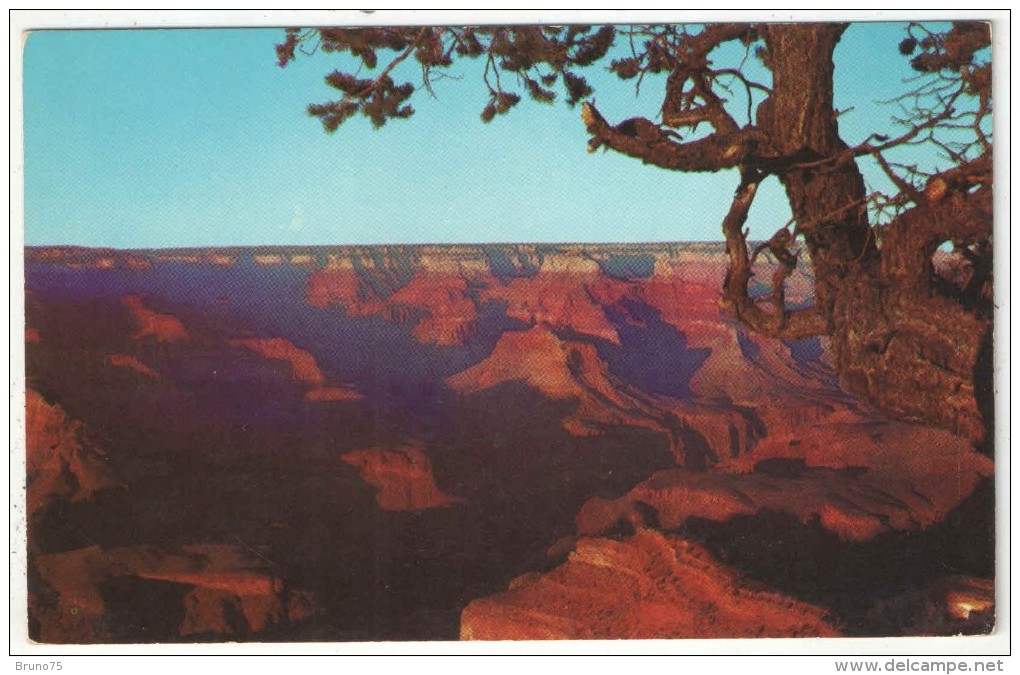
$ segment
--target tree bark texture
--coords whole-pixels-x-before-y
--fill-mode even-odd
[[[831,321],[833,308],[842,281],[850,271],[851,262],[867,269],[876,259],[876,249],[867,218],[864,180],[854,163],[842,163],[833,169],[820,170],[816,167],[797,168],[798,162],[806,164],[847,151],[847,146],[840,138],[833,103],[833,52],[845,25],[780,24],[767,26],[764,32],[768,58],[773,74],[773,94],[759,107],[757,124],[768,136],[772,147],[782,156],[794,161],[793,166],[780,172],[779,177],[785,188],[795,220],[806,241],[816,281],[815,303],[820,312]]]
[[[815,307],[827,320],[837,370],[846,388],[897,417],[937,424],[980,443],[991,425],[980,402],[990,397],[990,319],[965,307],[959,300],[941,295],[933,285],[932,255],[940,243],[991,235],[991,189],[971,193],[961,189],[933,203],[925,202],[907,211],[883,231],[880,249],[867,220],[864,181],[855,163],[847,161],[827,170],[790,168],[780,173],[795,219],[808,247],[816,282]],[[832,98],[833,51],[843,28],[830,25],[771,25],[764,32],[774,80],[773,94],[759,110],[758,125],[783,157],[802,157],[807,162],[847,150],[839,136]]]
[[[815,335],[830,335],[835,367],[846,388],[894,416],[942,426],[979,443],[987,438],[990,422],[980,401],[990,402],[990,311],[961,301],[936,283],[931,257],[941,242],[986,245],[991,239],[991,161],[988,155],[939,175],[922,191],[905,184],[904,199],[915,204],[888,226],[874,229],[869,222],[866,186],[854,157],[871,152],[866,145],[851,149],[841,140],[833,97],[833,53],[846,25],[801,23],[715,28],[691,38],[668,80],[663,116],[665,126],[679,128],[701,121],[711,125],[715,133],[690,142],[642,117],[610,125],[590,102],[582,105],[582,117],[590,134],[589,151],[605,147],[660,167],[683,172],[740,169],[740,182],[722,226],[730,263],[723,290],[723,307],[750,329],[779,339],[797,339]],[[770,94],[758,107],[754,124],[740,128],[707,83],[708,53],[724,41],[760,36],[766,45],[762,58],[774,76]],[[797,226],[793,232],[780,231],[766,244],[777,258],[770,312],[748,293],[754,260],[762,245],[749,256],[745,221],[759,184],[774,174],[783,185]],[[805,240],[815,281],[814,307],[791,310],[783,304],[782,284],[796,262],[786,245],[798,234]],[[694,104],[683,88],[687,81],[703,102]],[[938,123],[948,112],[921,125]]]

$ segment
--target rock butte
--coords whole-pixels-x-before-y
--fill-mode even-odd
[[[160,342],[172,342],[189,339],[189,334],[183,324],[174,316],[157,312],[145,306],[144,301],[138,296],[130,295],[122,298],[122,304],[130,310],[138,326],[132,337],[136,339],[151,337]]]
[[[385,449],[362,449],[343,454],[341,459],[359,470],[363,480],[377,489],[376,500],[380,508],[389,511],[412,511],[449,506],[462,502],[462,500],[445,494],[436,486],[430,463],[421,444]]]
[[[315,359],[310,353],[297,347],[289,341],[281,338],[239,338],[228,341],[233,346],[243,347],[267,359],[284,361],[290,365],[295,381],[314,386],[320,386],[326,383],[326,379]]]
[[[281,338],[238,338],[227,341],[231,346],[242,347],[270,360],[277,360],[285,362],[290,366],[293,379],[312,388],[304,395],[307,401],[356,401],[364,397],[351,387],[328,386],[326,377],[322,372],[316,360],[310,353],[297,347],[289,341]]]
[[[586,286],[578,282],[589,277],[573,270],[559,271],[547,271],[543,269],[531,278],[515,278],[506,286],[496,285],[483,290],[481,296],[484,300],[507,302],[507,315],[530,325],[543,324],[558,329],[569,328],[579,333],[603,339],[619,345],[619,338],[616,328],[607,317],[603,307],[592,300]],[[597,273],[597,268],[588,272],[592,277]]]

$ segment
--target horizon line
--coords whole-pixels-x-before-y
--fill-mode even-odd
[[[534,241],[474,242],[443,243],[439,242],[417,243],[355,243],[333,244],[246,244],[139,247],[96,246],[77,244],[24,244],[22,248],[26,251],[33,249],[71,249],[85,251],[106,251],[130,253],[144,251],[201,251],[213,249],[234,250],[270,249],[359,248],[403,247],[408,248],[475,248],[495,246],[527,246],[572,247],[595,246],[603,247],[618,246],[637,246],[641,247],[687,245],[710,245],[727,244],[723,238],[718,240],[684,240],[628,242],[618,241],[579,242],[561,241],[554,242]]]

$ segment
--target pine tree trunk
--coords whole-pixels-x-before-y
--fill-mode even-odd
[[[958,237],[961,223],[990,216],[990,196],[963,196],[915,209],[913,217],[902,219],[883,230],[880,249],[868,223],[863,179],[855,162],[846,162],[834,170],[790,169],[780,175],[799,229],[807,243],[815,279],[815,304],[827,319],[836,368],[846,388],[894,416],[937,424],[980,443],[990,425],[986,406],[977,402],[990,400],[990,320],[952,298],[940,295],[934,286],[931,256],[941,241]],[[773,72],[773,93],[758,112],[758,126],[767,133],[777,152],[809,162],[844,151],[833,104],[833,52],[844,27],[831,25],[791,24],[766,27],[767,61]]]

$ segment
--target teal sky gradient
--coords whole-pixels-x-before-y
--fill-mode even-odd
[[[302,58],[282,69],[275,65],[274,44],[282,40],[283,29],[40,31],[29,34],[24,49],[25,243],[137,248],[222,245],[719,240],[721,223],[737,181],[736,171],[696,175],[664,171],[614,153],[586,153],[587,137],[576,108],[523,101],[516,109],[486,125],[478,117],[487,100],[477,62],[459,62],[452,71],[460,80],[438,79],[435,100],[422,90],[412,99],[417,112],[409,121],[394,120],[378,131],[359,116],[328,136],[317,120],[305,115],[305,105],[336,97],[321,78],[339,64],[336,54]],[[854,108],[840,118],[842,138],[854,144],[875,130],[896,131],[889,119],[897,110],[873,103],[899,94],[912,73],[896,46],[904,34],[904,24],[880,23],[851,25],[836,52],[836,108]],[[654,118],[661,102],[661,85],[646,81],[638,98],[631,83],[615,80],[600,64],[587,70],[599,108],[610,121],[638,115]],[[767,236],[789,219],[789,209],[775,179],[764,184],[749,219],[753,237]],[[884,187],[884,179],[865,165],[870,187]],[[743,53],[732,52],[717,59],[738,62]]]

